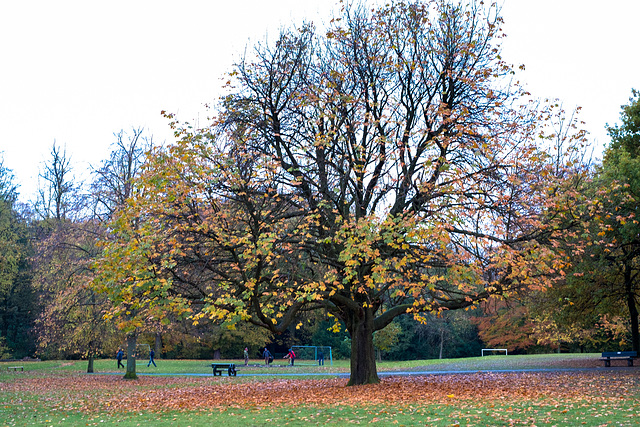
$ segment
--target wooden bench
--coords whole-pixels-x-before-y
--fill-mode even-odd
[[[211,366],[213,370],[213,376],[222,376],[222,374],[223,370],[227,370],[228,376],[237,376],[237,372],[236,369],[235,364],[231,363],[212,363]]]
[[[611,360],[627,360],[627,366],[633,367],[633,359],[637,357],[637,352],[633,351],[621,351],[617,352],[602,352],[601,360],[603,360],[606,368],[611,366]]]
[[[24,371],[24,370],[23,366],[8,366],[7,369],[7,371],[12,371],[10,370],[16,371],[21,370],[19,371]]]

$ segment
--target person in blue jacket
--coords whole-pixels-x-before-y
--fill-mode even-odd
[[[269,366],[272,360],[272,356],[268,349],[266,347],[264,348],[263,357],[264,357],[266,366]]]
[[[155,354],[154,350],[150,350],[149,356],[150,358],[149,362],[147,366],[149,367],[152,363],[154,366],[154,367],[158,367],[157,366],[155,363],[154,358]]]
[[[124,368],[124,366],[122,363],[122,361],[124,354],[123,350],[120,348],[117,353],[116,355],[117,363],[117,368],[121,368],[120,367]]]

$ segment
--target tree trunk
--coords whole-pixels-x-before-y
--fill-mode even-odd
[[[155,354],[159,357],[161,357],[162,353],[162,336],[161,332],[156,332],[155,337],[154,348]]]
[[[216,360],[220,360],[221,358],[221,350],[219,349],[214,349],[213,354],[213,359]]]
[[[443,357],[443,352],[444,334],[444,329],[443,327],[440,331],[440,342],[439,355],[439,359],[442,359]]]
[[[373,342],[374,322],[374,314],[372,309],[368,308],[363,308],[357,313],[351,313],[350,319],[347,323],[347,328],[351,336],[351,352],[350,367],[351,371],[348,385],[376,384],[380,382],[377,372],[375,356],[375,350]]]
[[[126,372],[124,378],[127,379],[137,379],[135,353],[136,351],[137,337],[134,331],[133,333],[127,335],[127,357]]]
[[[625,265],[624,273],[625,283],[625,289],[627,300],[627,304],[630,316],[630,320],[632,343],[632,350],[640,353],[640,337],[638,317],[638,309],[636,304],[631,270],[630,266]]]
[[[92,354],[90,354],[88,360],[87,374],[88,373],[94,373],[94,355]]]

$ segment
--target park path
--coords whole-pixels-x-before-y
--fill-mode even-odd
[[[384,371],[378,372],[378,376],[383,377],[396,377],[442,375],[449,375],[492,374],[541,373],[567,373],[574,372],[578,373],[597,372],[605,373],[608,372],[636,372],[640,374],[640,366],[628,367],[609,367],[543,368],[503,369],[452,370],[415,370],[393,371]],[[350,374],[346,372],[307,373],[295,372],[274,372],[276,371],[261,373],[241,373],[239,369],[237,377],[315,377],[348,378]],[[158,376],[162,377],[175,376],[211,377],[212,373],[170,373],[138,372],[137,375],[142,376]],[[96,375],[122,375],[122,372],[103,372]]]

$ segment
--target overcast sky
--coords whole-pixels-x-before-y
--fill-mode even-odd
[[[217,100],[223,75],[239,57],[246,46],[276,35],[279,27],[306,19],[319,23],[326,22],[336,10],[336,0],[209,0],[155,1],[135,0],[102,2],[83,0],[0,0],[0,145],[5,167],[13,170],[23,200],[31,199],[37,187],[38,172],[49,155],[54,140],[71,155],[75,174],[80,179],[88,178],[87,169],[107,157],[116,132],[142,126],[157,141],[171,141],[171,132],[160,110],[176,113],[181,120],[204,122],[207,114],[202,105]],[[587,129],[600,146],[608,142],[604,126],[618,122],[620,106],[628,102],[632,87],[640,89],[640,56],[637,52],[637,30],[640,0],[503,0],[504,29],[508,36],[504,44],[503,58],[509,62],[527,66],[519,77],[536,97],[559,98],[569,110],[580,104]]]

